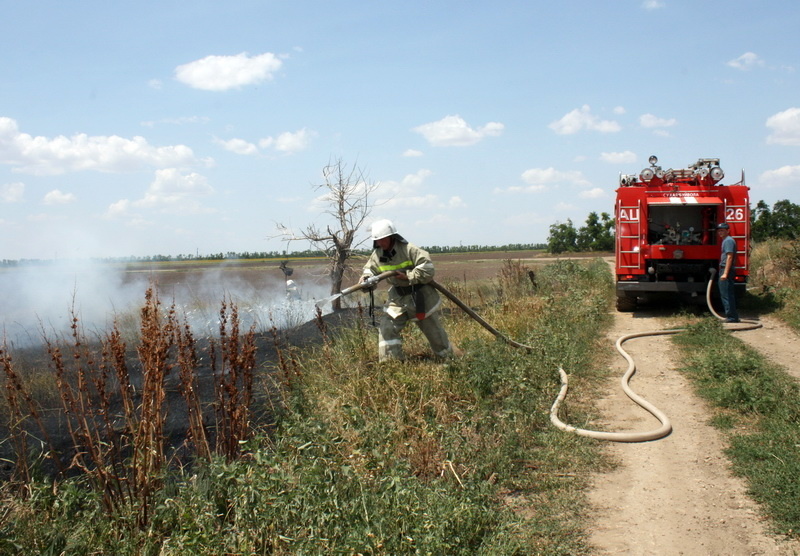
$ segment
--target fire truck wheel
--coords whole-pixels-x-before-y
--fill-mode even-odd
[[[629,297],[616,297],[616,307],[617,311],[622,312],[633,312],[636,308],[636,297]]]

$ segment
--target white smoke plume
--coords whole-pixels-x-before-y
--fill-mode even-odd
[[[85,333],[102,335],[111,329],[116,320],[121,326],[139,326],[139,309],[145,304],[145,294],[150,285],[155,285],[162,305],[167,307],[175,303],[179,320],[186,319],[196,337],[218,335],[221,303],[225,301],[230,309],[232,304],[237,307],[242,331],[247,331],[253,324],[260,333],[274,326],[281,329],[294,327],[316,317],[315,302],[330,296],[330,287],[314,276],[294,278],[295,290],[290,291],[281,273],[266,272],[256,285],[243,279],[224,264],[212,271],[184,271],[179,281],[172,277],[164,287],[159,282],[159,273],[145,271],[132,273],[112,263],[83,262],[29,263],[0,268],[0,329],[9,347],[24,347],[42,343],[43,334],[49,338],[69,335],[73,311],[79,320],[79,325]],[[330,311],[330,303],[320,307],[323,312]]]

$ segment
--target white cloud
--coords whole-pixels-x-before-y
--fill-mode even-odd
[[[457,115],[447,116],[441,120],[424,124],[413,128],[415,132],[420,133],[432,146],[472,146],[486,137],[501,135],[504,129],[504,124],[496,122],[490,122],[481,127],[474,129],[468,125],[466,121]]]
[[[543,185],[539,185],[519,186],[511,186],[505,189],[497,187],[493,189],[493,194],[501,194],[508,193],[513,194],[524,193],[535,193],[547,190],[547,185]]]
[[[642,4],[642,8],[646,10],[653,10],[660,9],[665,7],[665,3],[661,0],[644,0]]]
[[[420,208],[429,209],[440,205],[437,195],[432,194],[424,195],[407,195],[390,199],[380,204],[381,210],[389,210],[387,211],[415,208]]]
[[[131,202],[127,199],[123,199],[110,205],[103,216],[108,219],[112,219],[127,216],[130,208]]]
[[[241,155],[254,155],[259,154],[260,149],[271,149],[280,152],[290,154],[304,150],[308,147],[312,139],[318,135],[315,131],[304,128],[295,132],[286,132],[282,133],[276,137],[268,137],[260,139],[257,145],[240,138],[235,138],[228,140],[215,139],[215,142],[221,146],[226,150]]]
[[[419,171],[413,174],[409,174],[404,177],[401,183],[401,187],[404,189],[415,189],[421,186],[425,180],[433,174],[432,170],[424,169],[420,169]]]
[[[152,128],[159,124],[185,125],[188,124],[205,124],[209,122],[210,118],[203,116],[185,116],[187,117],[166,118],[155,121],[145,121],[141,122],[141,126]]]
[[[545,186],[553,184],[566,184],[582,186],[591,185],[584,177],[580,171],[559,171],[551,167],[548,168],[534,168],[526,170],[521,176],[523,180],[530,185],[535,186]]]
[[[298,152],[306,149],[309,145],[312,139],[316,137],[317,132],[304,128],[295,132],[287,132],[281,133],[278,137],[273,140],[269,138],[270,145],[279,152],[290,153]],[[266,140],[262,140],[261,144]]]
[[[453,196],[448,200],[447,205],[450,208],[464,208],[468,205],[458,196]]]
[[[213,189],[208,183],[205,177],[197,173],[183,173],[175,168],[156,170],[155,179],[150,185],[143,198],[130,204],[135,207],[159,210],[163,212],[178,213],[197,213],[212,212],[201,206],[199,199],[212,193]],[[119,202],[114,205],[117,209],[126,207],[125,203]]]
[[[148,82],[148,86],[153,89],[158,90],[162,89],[163,85],[162,81],[158,79],[150,79]]]
[[[75,195],[71,193],[64,193],[57,189],[47,193],[43,198],[43,202],[45,205],[49,205],[68,204],[74,202],[76,199]]]
[[[769,188],[794,187],[800,186],[800,165],[791,166],[787,165],[777,169],[763,172],[759,178],[759,184]]]
[[[403,153],[402,157],[419,157],[423,156],[423,152],[418,150],[412,149],[408,149]]]
[[[765,63],[758,55],[752,52],[746,52],[737,58],[729,61],[725,64],[728,66],[738,70],[747,71],[757,67],[764,67]]]
[[[88,136],[84,134],[76,134],[71,137],[59,136],[52,138],[33,136],[19,131],[16,120],[0,116],[0,161],[15,166],[14,171],[39,175],[57,175],[67,172],[89,170],[104,172],[120,172],[137,170],[145,166],[159,167],[174,166],[184,166],[196,163],[192,149],[184,145],[153,147],[142,137],[138,136],[128,139],[117,136]]]
[[[591,199],[595,199],[605,197],[606,195],[605,191],[601,188],[594,188],[587,190],[583,191],[578,195],[582,198]]]
[[[427,178],[434,174],[429,169],[421,169],[415,173],[405,175],[400,181],[392,180],[384,180],[379,183],[376,192],[375,204],[382,210],[416,207],[426,207],[441,206],[438,197],[432,194],[424,194],[419,192]]]
[[[282,61],[272,53],[266,53],[250,57],[246,52],[231,56],[219,56],[213,55],[179,66],[175,70],[175,77],[181,82],[194,88],[211,91],[223,91],[259,83],[272,78],[274,73],[282,67]]]
[[[605,152],[601,153],[600,158],[603,161],[614,164],[628,164],[635,163],[637,159],[636,154],[631,151],[625,151],[623,152]]]
[[[400,181],[392,180],[382,180],[378,185],[377,193],[384,199],[392,198],[405,193],[413,193],[420,187],[427,178],[434,173],[430,170],[423,168],[412,174],[405,175]]]
[[[565,115],[559,120],[551,123],[548,127],[560,135],[568,135],[577,133],[583,130],[597,131],[603,133],[609,133],[621,131],[620,125],[616,122],[611,120],[602,120],[591,113],[591,109],[589,105],[583,105],[581,108],[573,110]]]
[[[658,128],[671,127],[677,124],[677,120],[674,118],[661,118],[649,113],[639,116],[639,122],[642,127],[647,128]]]
[[[613,113],[619,115],[623,115],[626,113],[626,109],[622,106],[618,106],[613,109]]]
[[[793,107],[769,117],[766,122],[766,126],[772,129],[772,133],[767,138],[767,143],[794,146],[800,146],[800,108]]]
[[[216,139],[215,142],[221,146],[226,150],[241,155],[250,155],[258,153],[258,147],[254,144],[246,141],[242,139],[234,138],[235,139],[225,140]]]
[[[24,182],[14,182],[0,185],[0,202],[7,203],[14,203],[21,202],[23,199],[25,188]]]
[[[585,187],[591,185],[579,171],[559,171],[552,167],[547,168],[535,168],[529,169],[522,173],[521,178],[529,185],[523,186],[511,186],[507,188],[495,188],[492,193],[499,194],[507,193],[512,194],[519,194],[536,193],[548,190],[552,186],[568,185]]]

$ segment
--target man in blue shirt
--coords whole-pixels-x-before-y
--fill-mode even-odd
[[[737,247],[735,240],[730,236],[729,225],[726,223],[722,223],[717,226],[718,235],[721,240],[721,253],[719,267],[719,279],[718,286],[726,318],[726,322],[732,323],[736,323],[740,322],[736,306],[735,289],[734,285],[735,281],[736,269],[735,262]]]

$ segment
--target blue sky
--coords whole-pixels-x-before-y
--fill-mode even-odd
[[[323,183],[322,168],[332,160],[358,167],[377,188],[373,218],[392,218],[405,236],[419,245],[544,243],[551,224],[569,219],[580,226],[590,211],[611,212],[619,173],[638,173],[654,153],[665,168],[681,168],[699,158],[719,157],[729,184],[745,170],[753,201],[798,200],[800,181],[800,3],[780,1],[600,0],[463,2],[262,1],[44,2],[3,2],[0,68],[0,259],[111,257],[284,250],[288,243],[274,237],[278,221],[295,229],[328,223],[314,185]],[[295,242],[288,250],[303,250],[309,245]]]

